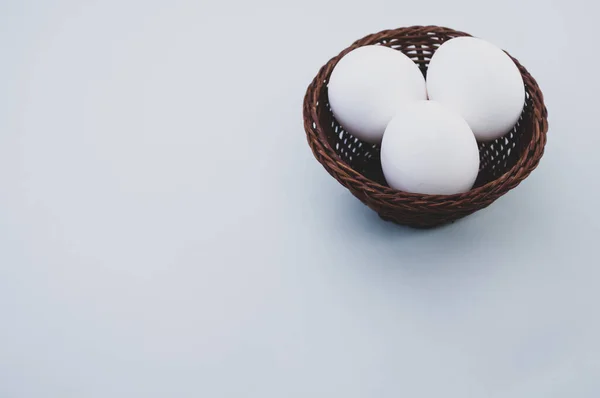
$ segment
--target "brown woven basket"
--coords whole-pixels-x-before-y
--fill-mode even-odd
[[[480,170],[474,188],[466,193],[454,195],[427,195],[406,193],[390,188],[385,182],[380,163],[379,146],[365,143],[346,132],[333,117],[328,101],[327,82],[334,67],[345,54],[360,46],[379,44],[400,50],[414,61],[425,76],[431,56],[445,40],[469,34],[447,28],[434,26],[414,26],[371,34],[357,41],[323,66],[308,88],[305,96],[303,110],[304,124],[309,144],[315,157],[333,177],[366,205],[377,212],[382,219],[404,225],[422,228],[430,228],[454,221],[486,207],[524,180],[538,164],[543,154],[548,126],[547,115],[542,93],[535,80],[519,62],[513,58],[521,73],[526,87],[526,102],[521,118],[513,130],[504,136],[492,142],[479,144],[480,158]]]

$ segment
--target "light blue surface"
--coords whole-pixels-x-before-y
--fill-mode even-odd
[[[594,398],[600,396],[600,341],[598,236],[600,220],[598,98],[600,87],[596,16],[590,1],[356,1],[142,1],[4,1],[0,5],[0,398],[135,397],[277,398],[392,397]],[[487,209],[449,227],[428,231],[413,231],[382,222],[340,186],[314,160],[305,141],[301,113],[304,90],[321,65],[357,38],[382,29],[417,24],[438,24],[469,32],[506,48],[530,70],[545,93],[550,115],[549,143],[540,167],[520,186]]]

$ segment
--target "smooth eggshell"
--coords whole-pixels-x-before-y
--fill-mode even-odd
[[[368,143],[380,143],[387,124],[391,119],[402,107],[407,102],[426,99],[426,86],[424,77],[416,64],[409,58],[401,52],[385,46],[370,45],[357,48],[344,56],[337,64],[331,74],[328,85],[328,96],[332,111],[336,119],[344,129],[356,137]]]
[[[512,59],[499,48],[481,39],[470,37],[460,37],[444,42],[434,54],[430,62],[427,73],[427,87],[429,98],[439,102],[460,114],[467,121],[478,141],[490,141],[498,138],[509,132],[517,122],[523,110],[525,98],[525,90],[522,76]]]
[[[391,187],[406,192],[424,194],[438,194],[443,195],[463,193],[471,189],[477,177],[480,163],[478,147],[474,136],[466,121],[453,111],[434,101],[419,101],[408,105],[400,112],[395,115],[386,128],[381,145],[381,163],[386,180]]]

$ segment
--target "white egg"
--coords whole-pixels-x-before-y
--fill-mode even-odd
[[[478,141],[488,141],[496,139],[508,133],[516,124],[523,110],[525,98],[525,90],[522,76],[512,59],[499,48],[481,39],[470,37],[462,37],[452,39],[442,44],[432,57],[427,72],[427,87],[429,98],[439,102],[460,114],[467,121]]]
[[[401,52],[385,46],[371,45],[357,48],[344,56],[337,64],[331,74],[328,85],[328,96],[332,111],[336,119],[344,129],[356,137],[368,143],[380,143],[387,124],[395,114],[407,102],[426,99],[426,84],[423,75],[416,64],[409,58]]]
[[[466,121],[457,114],[435,101],[419,101],[408,105],[400,112],[395,115],[386,128],[381,145],[381,162],[384,175],[390,187],[406,192],[424,194],[438,194],[442,195],[463,193],[471,189],[477,177],[480,163],[478,147],[474,136]]]

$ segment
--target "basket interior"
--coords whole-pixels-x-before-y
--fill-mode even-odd
[[[523,112],[519,120],[513,129],[504,136],[494,141],[478,144],[480,156],[480,168],[475,187],[483,186],[501,176],[515,165],[531,138],[532,104],[530,93],[530,88],[526,86],[526,100]],[[381,167],[379,145],[368,144],[353,136],[343,129],[333,116],[328,100],[326,86],[325,85],[318,102],[325,106],[319,116],[321,126],[325,127],[328,142],[342,160],[355,170],[367,178],[387,186]],[[403,52],[415,62],[426,78],[428,64],[435,50],[445,41],[451,38],[463,35],[459,33],[430,33],[417,37],[392,37],[384,38],[368,43],[361,43],[361,45],[372,44],[384,45]]]

